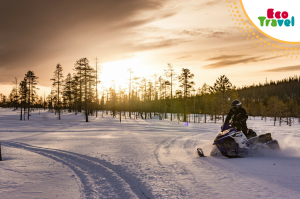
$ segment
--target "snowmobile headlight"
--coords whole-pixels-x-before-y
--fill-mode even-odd
[[[223,130],[225,131],[221,132],[221,135],[224,135],[230,131],[228,130]]]

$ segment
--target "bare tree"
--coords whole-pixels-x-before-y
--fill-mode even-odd
[[[97,116],[98,108],[99,104],[98,97],[98,87],[97,86],[99,82],[100,84],[100,81],[98,81],[98,68],[97,63],[98,65],[98,60],[96,56],[96,71],[95,69],[96,75],[95,73],[96,80],[95,85],[96,83],[96,118]]]
[[[175,77],[176,79],[176,73],[174,73],[174,68],[169,62],[168,64],[168,68],[169,69],[165,70],[166,77],[169,77],[171,80],[170,84],[171,92],[170,90],[171,105],[170,109],[171,111],[170,110],[171,114],[171,121],[172,121],[173,105],[172,106],[173,92],[173,81]]]
[[[129,90],[128,100],[129,112],[129,116],[131,119],[131,74],[133,74],[133,72],[131,68],[128,69],[128,70],[130,74]]]

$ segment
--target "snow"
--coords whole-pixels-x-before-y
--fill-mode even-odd
[[[274,126],[268,117],[267,123],[259,118],[248,120],[248,127],[253,129],[259,134],[270,132],[273,138],[277,139],[282,149],[280,153],[269,153],[262,156],[233,159],[209,156],[212,141],[220,129],[221,122],[197,123],[191,123],[187,126],[176,121],[153,119],[142,120],[128,119],[122,118],[122,123],[116,118],[109,116],[101,117],[101,112],[97,118],[90,116],[90,122],[86,123],[83,115],[64,112],[60,121],[54,113],[41,110],[40,116],[38,111],[32,112],[30,120],[19,121],[19,113],[10,109],[0,109],[0,136],[3,161],[0,162],[0,198],[230,198],[299,198],[300,194],[300,126],[296,119],[291,127],[285,124]],[[202,147],[207,157],[201,158],[196,155],[196,147]]]

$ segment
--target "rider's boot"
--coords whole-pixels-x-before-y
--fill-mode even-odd
[[[247,133],[245,134],[248,140],[249,139],[257,136],[256,132],[255,132],[251,129],[247,129]]]

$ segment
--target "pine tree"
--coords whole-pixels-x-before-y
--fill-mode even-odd
[[[22,120],[22,107],[24,110],[24,121],[25,119],[25,108],[27,100],[28,95],[29,93],[29,89],[28,89],[26,80],[24,80],[20,82],[19,90],[19,94],[21,102],[21,111],[20,120]]]
[[[277,116],[279,119],[281,111],[282,107],[281,108],[282,104],[282,101],[276,96],[274,96],[272,97],[268,100],[268,111],[271,117],[272,116],[274,119],[274,127],[275,125],[277,120]]]
[[[29,70],[25,75],[25,79],[28,86],[28,93],[29,91],[27,98],[28,96],[28,120],[30,115],[30,113],[29,115],[30,111],[31,102],[34,100],[35,96],[37,81],[38,77],[35,76],[34,72]]]
[[[201,111],[204,115],[204,123],[206,123],[207,119],[208,110],[209,110],[208,102],[209,98],[208,100],[209,96],[209,89],[210,87],[205,83],[204,83],[201,89],[200,93],[202,97],[203,106],[202,107],[202,111]]]
[[[61,88],[63,85],[64,79],[63,81],[63,76],[62,72],[63,70],[60,64],[57,64],[56,66],[56,70],[54,72],[54,77],[51,79],[49,80],[53,80],[53,84],[52,84],[54,87],[57,86],[57,91],[56,89],[57,95],[57,108],[56,108],[58,112],[59,118],[60,121],[61,114],[60,107],[61,109],[60,104],[60,94],[62,93]]]
[[[92,69],[89,65],[89,62],[87,58],[83,58],[79,60],[79,64],[82,71],[83,83],[84,87],[85,99],[85,114],[86,122],[88,122],[88,91],[88,87],[90,87],[90,82],[94,80],[91,79],[95,76],[92,75]]]
[[[13,97],[13,101],[16,107],[16,109],[17,109],[19,102],[18,87],[18,82],[16,77],[15,76],[15,81],[12,82],[17,86],[14,87],[12,92],[11,95]]]
[[[74,70],[77,71],[77,74],[75,75],[76,81],[78,85],[79,94],[78,98],[79,97],[78,101],[77,105],[78,103],[78,112],[81,112],[82,110],[82,92],[83,78],[82,71],[81,60],[77,60],[74,66]]]
[[[194,74],[191,73],[189,69],[185,68],[183,68],[182,71],[181,75],[178,78],[180,83],[181,83],[180,87],[182,87],[184,92],[184,122],[188,121],[187,120],[186,116],[187,112],[187,97],[190,92],[191,89],[194,84],[196,84],[190,79],[193,79],[194,75]]]
[[[73,100],[72,93],[72,83],[73,85],[72,77],[70,73],[68,73],[68,74],[64,82],[65,82],[63,91],[63,95],[65,103],[68,105],[69,111],[70,112],[71,112],[71,108]]]
[[[214,84],[214,86],[210,87],[211,91],[216,95],[218,96],[217,99],[217,104],[215,105],[219,105],[221,109],[222,119],[223,123],[224,122],[224,118],[225,110],[229,108],[229,99],[237,98],[237,94],[238,93],[234,92],[235,87],[233,86],[232,85],[228,78],[224,75],[223,75],[219,77]]]

